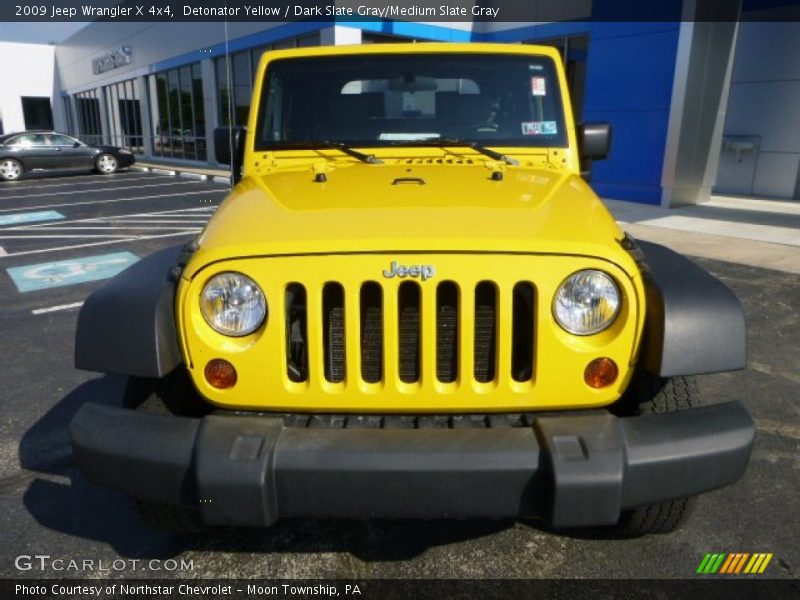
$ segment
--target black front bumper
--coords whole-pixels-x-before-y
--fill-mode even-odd
[[[280,517],[305,516],[366,518],[503,517],[540,517],[557,527],[615,524],[623,510],[706,492],[739,480],[748,464],[755,433],[754,423],[741,403],[735,402],[664,414],[619,418],[606,414],[538,416],[530,427],[469,429],[328,429],[285,427],[281,418],[249,415],[211,415],[201,419],[160,416],[90,403],[83,405],[70,426],[75,462],[90,481],[143,499],[199,507],[206,523],[267,526]]]

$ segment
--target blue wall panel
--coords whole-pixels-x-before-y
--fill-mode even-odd
[[[609,121],[613,129],[612,149],[609,159],[593,164],[593,184],[598,193],[607,197],[658,204],[661,196],[661,180],[667,136],[679,30],[679,24],[623,23],[606,26],[602,23],[592,23],[590,31],[590,41],[583,115],[585,121]]]
[[[590,40],[586,85],[586,95],[585,110],[669,110],[672,90],[674,68],[677,49],[677,28],[671,30],[613,37],[601,37],[593,35]],[[597,34],[602,25],[594,24],[591,31]]]

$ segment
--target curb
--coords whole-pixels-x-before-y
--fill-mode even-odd
[[[193,172],[178,172],[178,176],[189,179],[197,180],[202,181],[207,181],[209,177],[205,174]]]
[[[163,168],[137,165],[133,165],[130,170],[135,170],[140,172],[171,176],[176,176],[199,181],[212,181],[215,183],[230,185],[230,178],[227,176],[215,175],[199,172],[195,170],[183,170],[179,168]]]

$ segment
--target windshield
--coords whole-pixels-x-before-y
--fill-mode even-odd
[[[562,103],[553,60],[544,56],[497,54],[376,54],[280,59],[270,62],[265,77],[256,134],[255,150],[311,147],[323,140],[343,143],[350,146],[375,147],[400,144],[411,145],[416,141],[450,138],[497,146],[562,147],[567,146]]]

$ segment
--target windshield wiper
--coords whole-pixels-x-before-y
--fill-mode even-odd
[[[325,140],[321,141],[313,141],[302,144],[311,148],[330,148],[337,149],[346,154],[368,164],[381,164],[384,162],[373,155],[360,152],[341,142]]]
[[[477,142],[456,138],[441,137],[437,138],[432,137],[415,140],[406,140],[394,142],[391,145],[404,146],[427,146],[442,147],[447,146],[468,147],[494,160],[501,161],[511,165],[518,165],[519,161],[504,154],[492,150]]]

